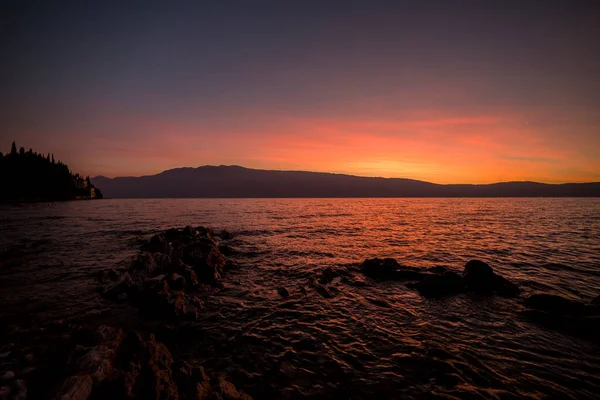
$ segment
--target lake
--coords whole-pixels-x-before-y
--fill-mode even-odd
[[[600,294],[600,198],[561,199],[550,198],[450,199],[127,199],[38,204],[0,205],[0,320],[6,324],[22,324],[88,315],[108,319],[134,312],[100,297],[96,277],[99,271],[130,262],[142,243],[161,230],[188,225],[225,229],[235,236],[228,244],[234,251],[231,259],[239,266],[226,275],[223,287],[205,300],[205,313],[176,351],[202,363],[209,371],[227,372],[241,388],[256,398],[370,398],[384,395],[388,398],[421,398],[427,395],[513,398],[538,397],[595,398],[600,391],[600,349],[598,345],[532,324],[519,316],[523,297],[533,293],[551,293],[586,302]],[[313,291],[303,292],[308,282],[329,266],[354,265],[373,257],[392,257],[406,265],[422,268],[442,266],[461,272],[466,261],[479,258],[492,266],[496,272],[522,287],[522,298],[479,297],[466,294],[429,301],[401,282],[376,282],[366,279],[364,286],[337,285],[338,295],[328,300]],[[291,296],[283,300],[275,289],[284,286]],[[383,299],[390,308],[368,299]]]

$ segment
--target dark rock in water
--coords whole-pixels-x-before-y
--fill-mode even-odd
[[[284,287],[278,287],[277,290],[278,294],[283,297],[289,297],[289,291]]]
[[[400,266],[396,260],[391,258],[387,258],[383,259],[376,258],[374,259],[368,259],[363,262],[360,268],[361,272],[365,275],[372,278],[377,279],[394,279],[396,273],[400,268]]]
[[[169,279],[169,284],[172,290],[173,289],[178,290],[182,290],[186,288],[186,279],[182,276],[176,273],[172,273]]]
[[[186,226],[183,230],[182,233],[184,236],[193,237],[196,235],[196,229],[190,226]]]
[[[547,294],[535,294],[524,300],[524,305],[528,308],[540,311],[542,311],[558,315],[565,315],[576,316],[589,314],[588,307],[584,304],[576,301],[570,300],[560,296]]]
[[[463,281],[468,291],[470,291],[482,294],[488,294],[495,293],[507,296],[515,296],[519,294],[520,290],[517,285],[514,284],[494,272],[488,264],[479,260],[471,260],[465,264],[463,275]]]
[[[321,284],[327,284],[331,283],[332,280],[338,276],[337,272],[332,269],[334,268],[328,267],[326,269],[322,271],[321,275],[318,281]]]
[[[195,296],[188,294],[185,290],[196,290],[202,282],[216,285],[228,263],[212,237],[212,231],[202,227],[195,228],[188,226],[183,229],[170,229],[160,234],[154,235],[143,249],[149,250],[139,254],[126,271],[122,272],[110,270],[100,275],[100,280],[104,285],[103,295],[108,298],[131,301],[141,309],[156,317],[171,320],[179,318],[197,320],[203,304]]]
[[[399,264],[395,259],[389,258],[382,259],[377,258],[373,259],[368,259],[364,261],[360,267],[360,271],[365,275],[371,278],[381,280],[420,280],[430,275],[415,268],[406,267]]]
[[[169,244],[164,234],[157,234],[152,237],[148,243],[147,247],[148,251],[153,253],[156,252],[164,253],[168,253],[169,248]]]
[[[443,273],[447,271],[447,268],[442,266],[435,266],[427,269],[427,273],[428,272],[439,274]]]
[[[455,272],[447,271],[440,274],[436,274],[428,276],[420,282],[411,283],[407,284],[408,287],[415,288],[421,295],[426,297],[437,298],[460,293],[465,292],[466,288],[462,277]]]
[[[520,314],[530,321],[537,323],[551,329],[591,340],[596,342],[600,342],[600,308],[594,305],[589,305],[576,301],[564,298],[560,296],[544,294],[535,294],[526,299],[524,303],[527,308]]]
[[[223,230],[216,235],[216,236],[220,237],[223,240],[229,240],[233,238],[234,237],[233,234],[232,234],[226,230]]]
[[[93,380],[90,375],[86,374],[84,375],[79,375],[71,376],[66,379],[65,380],[61,389],[57,396],[57,399],[64,400],[85,400],[89,398],[92,393],[93,387]]]

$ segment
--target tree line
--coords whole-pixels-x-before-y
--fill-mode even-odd
[[[54,154],[39,154],[31,149],[27,150],[23,147],[18,150],[14,141],[8,154],[0,153],[0,200],[7,201],[40,201],[71,200],[81,196],[87,197],[91,195],[93,188],[97,198],[101,198],[101,192],[91,184],[89,177],[84,178],[78,174],[73,174],[67,165],[61,161],[55,159]]]

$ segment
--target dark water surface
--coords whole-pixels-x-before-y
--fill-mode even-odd
[[[224,277],[225,288],[206,298],[206,312],[177,350],[211,370],[228,373],[239,387],[258,398],[419,398],[436,396],[501,398],[554,397],[579,399],[600,397],[600,348],[592,343],[540,327],[519,318],[522,299],[465,295],[429,301],[400,282],[376,282],[366,279],[364,288],[337,283],[338,295],[328,300],[309,288],[306,294],[301,289],[325,267],[358,263],[368,257],[393,257],[405,265],[421,267],[446,266],[461,271],[465,262],[476,257],[489,263],[497,272],[522,286],[525,296],[535,292],[555,293],[585,302],[600,294],[600,199],[163,199],[159,200],[112,200],[0,206],[0,319],[8,323],[45,321],[106,311],[118,315],[118,307],[99,297],[95,275],[100,270],[131,261],[141,242],[160,230],[188,225],[203,225],[235,233],[229,245],[237,251],[231,258],[241,266]],[[283,300],[274,289],[284,285],[292,295]]]

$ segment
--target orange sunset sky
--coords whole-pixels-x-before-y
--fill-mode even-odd
[[[66,8],[48,3],[36,9],[5,5],[6,33],[3,37],[2,100],[0,115],[0,150],[7,153],[12,142],[43,153],[52,152],[76,171],[91,176],[135,176],[152,174],[176,167],[210,165],[240,165],[252,168],[319,171],[371,176],[404,177],[440,183],[482,183],[518,180],[553,182],[600,181],[600,16],[594,2],[549,2],[545,4],[514,2],[466,2],[453,6],[443,2],[365,2],[265,2],[228,7],[224,5],[181,4],[176,7],[143,7],[119,2]]]

